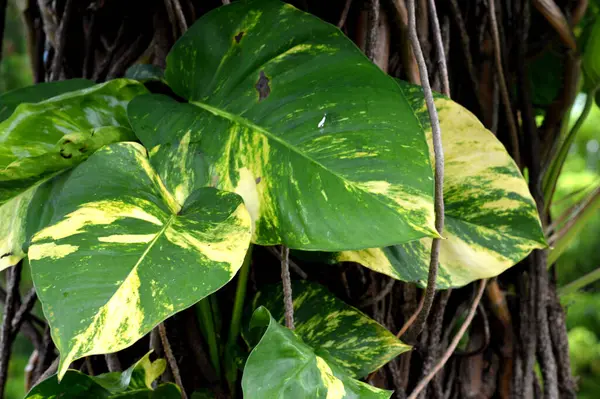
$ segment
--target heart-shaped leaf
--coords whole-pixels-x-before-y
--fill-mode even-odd
[[[292,286],[294,309],[295,334],[317,354],[330,363],[337,365],[353,378],[362,378],[381,367],[399,354],[410,350],[410,346],[404,344],[384,327],[361,312],[340,300],[319,284],[305,281],[294,281]],[[269,309],[275,319],[280,323],[284,322],[283,295],[281,284],[260,291],[253,300],[252,309],[263,306]]]
[[[208,13],[197,21],[176,44],[168,56],[165,77],[174,92],[190,102],[181,103],[164,96],[140,96],[129,105],[128,112],[135,132],[147,148],[177,140],[187,133],[198,144],[212,167],[209,181],[218,188],[238,193],[243,197],[254,222],[254,242],[263,245],[284,244],[291,248],[331,250],[354,249],[399,243],[437,234],[434,227],[432,174],[424,132],[397,84],[364,56],[357,47],[335,27],[280,1],[259,0],[236,2]]]
[[[440,120],[445,158],[444,199],[445,203],[445,225],[440,252],[440,269],[437,288],[460,287],[472,281],[497,275],[518,262],[534,249],[546,246],[535,203],[518,168],[501,143],[464,107],[438,94],[434,99]],[[385,248],[342,252],[336,255],[336,261],[353,261],[399,280],[426,283],[429,265],[431,239],[426,238],[409,243]],[[432,145],[430,125],[421,87],[400,82],[401,87],[428,133],[428,141]]]
[[[79,79],[68,81],[45,83],[0,95],[0,221],[0,270],[15,264],[25,256],[24,244],[27,240],[25,216],[38,187],[62,171],[81,162],[97,149],[106,144],[134,138],[124,111],[128,101],[136,95],[146,91],[142,86],[131,81],[119,80],[104,84],[93,86],[93,82]]]
[[[148,158],[144,147],[135,143],[116,143],[101,149],[71,172],[62,187],[52,198],[54,204],[47,227],[35,234],[28,252],[35,286],[50,325],[53,339],[61,354],[59,373],[62,377],[71,361],[86,355],[115,352],[132,344],[163,320],[217,290],[233,277],[241,265],[251,237],[250,217],[239,196],[209,188],[192,189],[197,181],[186,176],[173,174],[163,178],[178,187],[174,193],[169,192]],[[190,159],[195,159],[195,152],[186,150],[184,143],[166,150],[178,154],[187,153]],[[159,147],[153,152],[156,163],[174,156],[157,156],[162,153]],[[184,166],[187,159],[179,159]]]
[[[254,312],[250,328],[264,332],[260,341],[254,348],[246,361],[242,381],[242,387],[245,399],[284,398],[311,399],[386,399],[390,397],[392,392],[379,389],[354,379],[336,365],[323,358],[310,346],[305,343],[293,332],[277,323],[266,308],[260,307]]]

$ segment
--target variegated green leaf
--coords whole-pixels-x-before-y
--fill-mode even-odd
[[[445,226],[440,253],[440,273],[438,279],[438,288],[458,287],[478,279],[496,276],[520,261],[532,250],[546,245],[535,203],[518,168],[501,143],[464,107],[438,94],[434,99],[440,118],[445,159],[444,199],[445,203]],[[338,261],[353,261],[400,280],[426,283],[430,258],[431,239],[427,238],[401,245],[384,248],[341,252],[336,257]],[[421,88],[400,81],[401,87],[428,134],[428,142],[432,145],[430,124]]]
[[[257,333],[264,331],[262,337],[250,354],[245,365],[242,381],[242,387],[245,399],[285,398],[302,399],[386,399],[390,397],[392,392],[379,389],[354,379],[333,363],[322,357],[310,346],[302,341],[300,337],[290,330],[282,326],[272,317],[266,308],[260,307],[253,314],[250,328]]]
[[[106,144],[133,138],[125,112],[126,105],[133,96],[146,92],[142,86],[131,81],[119,80],[96,86],[85,80],[72,80],[38,85],[8,93],[0,96],[0,270],[13,265],[23,258],[26,238],[25,218],[31,198],[40,186],[64,170],[81,162],[97,149]]]
[[[137,64],[132,66],[126,71],[125,76],[127,78],[137,80],[142,82],[149,81],[160,81],[164,80],[164,71],[156,65],[146,64]]]
[[[94,85],[94,82],[83,79],[73,79],[71,80],[41,83],[34,85],[14,90],[0,95],[0,122],[6,120],[21,103],[37,103],[68,92],[84,89]]]
[[[143,147],[135,143],[116,143],[101,149],[71,172],[60,190],[51,198],[54,204],[47,227],[35,234],[28,252],[34,283],[50,326],[53,339],[61,354],[59,376],[64,373],[70,362],[85,355],[114,352],[129,346],[163,320],[217,290],[233,277],[241,265],[251,237],[250,217],[239,196],[209,188],[201,188],[191,192],[196,181],[185,176],[172,174],[163,178],[152,166]],[[175,154],[185,153],[184,142],[172,149]],[[169,192],[167,187],[176,187],[175,193]],[[161,159],[174,159],[171,155]]]
[[[9,118],[0,123],[0,204],[9,200],[41,180],[79,163],[105,144],[134,138],[129,126],[126,115],[126,106],[132,98],[147,91],[142,85],[133,81],[121,79],[59,95],[37,103],[21,103]]]
[[[358,310],[344,303],[319,284],[305,281],[294,281],[293,286],[295,333],[305,343],[311,347],[315,352],[329,363],[336,364],[349,375],[355,378],[363,378],[405,351],[410,350],[410,346],[404,344],[384,327]],[[284,322],[283,295],[281,284],[259,292],[254,299],[252,309],[263,306],[269,309],[275,319],[280,323]]]
[[[175,92],[190,102],[181,103],[164,96],[141,96],[130,104],[128,111],[134,130],[146,147],[168,143],[188,133],[212,165],[209,182],[219,188],[238,193],[243,197],[254,222],[254,242],[264,245],[284,243],[289,247],[316,250],[356,249],[404,242],[426,236],[436,236],[432,204],[433,182],[424,132],[397,84],[372,63],[337,28],[277,0],[238,1],[209,13],[198,20],[176,44],[167,59],[166,80]]]
[[[77,398],[86,399],[109,399],[123,398],[132,399],[136,398],[181,399],[181,393],[175,384],[161,384],[154,390],[151,384],[166,370],[166,361],[161,359],[151,362],[148,354],[139,361],[123,372],[114,372],[93,376],[89,376],[74,370],[68,370],[60,383],[56,375],[52,376],[35,386],[27,395],[25,399]]]

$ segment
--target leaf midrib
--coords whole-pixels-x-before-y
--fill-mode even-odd
[[[199,101],[190,101],[189,103],[207,111],[215,115],[231,121],[240,125],[248,127],[252,131],[259,132],[269,139],[274,141],[303,158],[313,163],[322,169],[356,189],[367,194],[383,205],[398,216],[398,212],[380,198],[380,196],[366,190],[354,181],[349,180],[328,168],[321,163],[300,150],[269,131],[245,118]],[[412,230],[420,232],[410,225],[408,220],[405,220]],[[433,200],[432,205],[433,208]]]

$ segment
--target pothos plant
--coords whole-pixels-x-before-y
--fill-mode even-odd
[[[392,79],[371,63],[337,28],[277,0],[238,1],[213,11],[199,19],[170,51],[165,72],[139,66],[130,72],[135,79],[118,79],[100,84],[80,80],[46,83],[0,96],[0,245],[2,269],[24,260],[30,265],[32,277],[60,357],[57,375],[33,388],[28,397],[44,398],[84,385],[98,397],[128,397],[137,394],[128,382],[136,372],[149,376],[137,388],[153,393],[151,382],[164,370],[145,358],[121,375],[89,377],[69,369],[70,363],[85,356],[117,352],[135,343],[167,318],[216,292],[240,272],[229,343],[239,340],[250,246],[282,245],[307,258],[318,252],[335,262],[352,261],[396,279],[425,284],[432,238],[440,237],[434,226],[431,130],[421,87]],[[293,331],[281,325],[284,316],[281,286],[267,287],[248,303],[243,335],[250,355],[241,363],[244,398],[300,397],[305,398],[388,398],[392,393],[375,388],[359,380],[409,348],[383,327],[313,282],[295,282],[292,288],[296,327]],[[439,288],[459,287],[478,279],[495,276],[545,244],[536,208],[521,173],[502,145],[468,110],[438,94],[434,100],[441,120],[446,169],[444,185],[446,224],[441,247]],[[233,387],[239,375],[231,361],[220,362],[213,332],[210,342],[212,361]],[[170,87],[169,95],[151,93],[143,83],[155,79]],[[174,386],[159,386],[162,397],[177,397],[182,393]],[[200,320],[211,320],[210,307],[200,306]]]

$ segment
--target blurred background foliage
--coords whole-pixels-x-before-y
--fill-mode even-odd
[[[567,321],[573,372],[578,378],[579,398],[600,398],[600,279],[574,292],[563,295],[561,299],[567,311]],[[577,134],[559,178],[554,196],[551,211],[553,219],[557,219],[584,198],[592,189],[600,184],[600,108],[597,101],[591,110]],[[555,263],[558,286],[563,287],[600,267],[600,212],[594,212]],[[26,36],[17,5],[17,0],[9,0],[2,60],[0,64],[0,93],[29,85],[33,82],[27,47]],[[562,66],[552,46],[530,62],[530,75],[535,104],[546,105],[555,98],[561,87]],[[6,399],[21,399],[24,395],[24,371],[33,348],[25,338],[18,337],[11,360]],[[576,29],[580,48],[585,48],[592,26],[600,14],[600,0],[590,1],[589,10]],[[586,94],[580,93],[572,109],[568,127],[572,127],[584,108]],[[31,280],[28,275],[23,277],[22,295],[31,287]],[[538,114],[539,123],[543,123],[543,112]],[[35,312],[41,316],[39,305]]]

